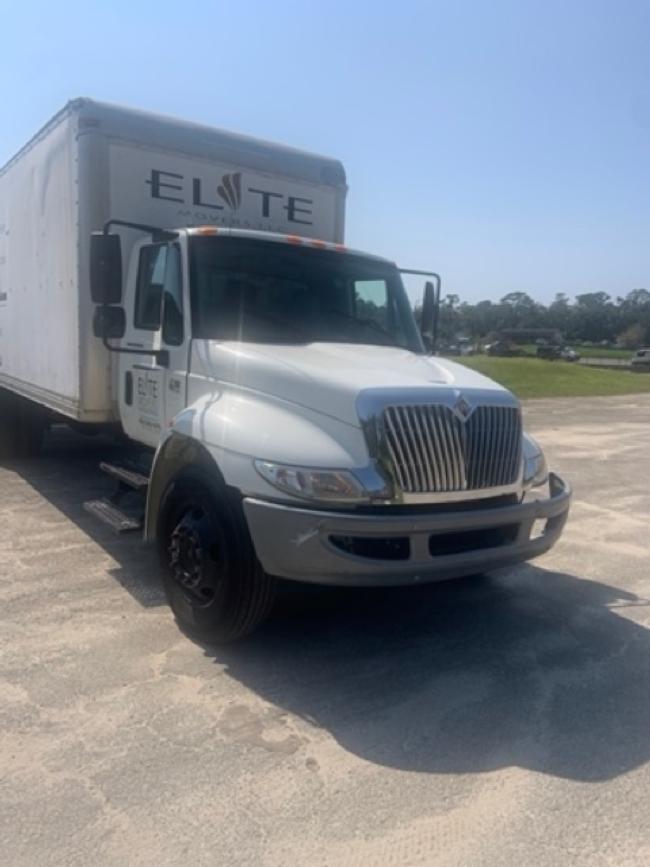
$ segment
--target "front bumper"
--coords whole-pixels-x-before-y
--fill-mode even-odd
[[[243,506],[257,555],[266,573],[290,579],[321,584],[355,586],[392,586],[439,581],[508,566],[537,557],[550,549],[560,536],[568,515],[571,497],[570,487],[555,474],[550,474],[548,497],[495,508],[474,508],[470,511],[439,511],[428,514],[366,514],[318,511],[245,498]],[[541,521],[540,533],[534,533]]]

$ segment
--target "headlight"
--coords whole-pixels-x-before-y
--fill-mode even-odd
[[[298,467],[282,465],[262,460],[255,460],[255,466],[259,474],[269,483],[280,490],[295,496],[310,500],[353,503],[358,502],[367,502],[369,498],[368,494],[353,474],[348,471]]]
[[[534,439],[529,434],[523,434],[523,459],[524,463],[523,476],[523,482],[524,488],[536,487],[545,483],[548,478],[548,469],[545,457],[540,447]]]

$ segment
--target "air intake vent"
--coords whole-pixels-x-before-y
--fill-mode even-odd
[[[451,492],[503,487],[516,483],[520,466],[522,429],[520,412],[516,407],[482,406],[475,408],[467,420],[463,422],[451,408],[443,405],[388,406],[384,411],[384,423],[389,453],[396,479],[403,491],[408,493]]]

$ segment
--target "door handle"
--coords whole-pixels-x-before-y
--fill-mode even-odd
[[[127,371],[125,374],[124,398],[126,405],[131,406],[133,402],[133,376],[131,371]]]

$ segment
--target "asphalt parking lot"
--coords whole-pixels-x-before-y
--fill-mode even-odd
[[[650,395],[624,398],[537,401],[526,406],[528,425],[545,447],[550,462],[574,487],[575,503],[564,538],[555,550],[532,565],[488,578],[407,590],[362,592],[297,588],[283,592],[272,620],[245,644],[218,650],[198,646],[179,632],[161,595],[152,554],[133,537],[116,538],[83,512],[80,503],[111,483],[100,478],[95,464],[107,453],[101,441],[64,435],[52,438],[43,457],[0,468],[0,855],[6,865],[229,865],[402,867],[406,865],[645,865],[650,863],[650,544],[648,530],[650,514]]]

